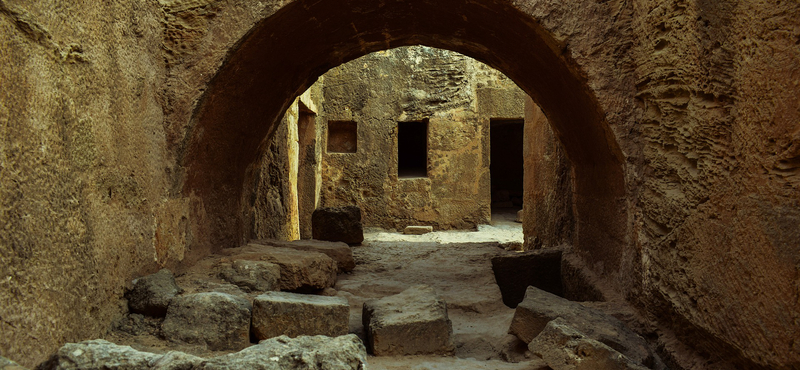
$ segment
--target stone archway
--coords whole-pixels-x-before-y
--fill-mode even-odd
[[[594,44],[586,34],[601,21],[576,24],[583,17],[597,17],[616,9],[578,1],[570,6],[582,10],[570,15],[561,14],[562,22],[552,12],[568,10],[565,5],[540,4],[534,2],[448,0],[444,1],[408,1],[392,0],[377,2],[367,0],[325,1],[298,0],[290,3],[256,24],[233,48],[197,105],[186,140],[182,161],[185,168],[183,192],[194,200],[192,222],[194,226],[193,253],[202,253],[218,248],[238,245],[244,238],[239,212],[243,183],[263,143],[270,138],[282,114],[294,98],[330,68],[368,53],[399,46],[420,44],[457,51],[485,62],[506,74],[540,104],[574,164],[577,224],[575,244],[579,252],[592,257],[597,272],[617,272],[626,258],[627,218],[623,157],[607,116],[623,122],[620,112],[633,111],[632,102],[604,92],[606,103],[599,102],[595,89],[610,87],[624,79],[609,57],[597,58],[589,55]]]

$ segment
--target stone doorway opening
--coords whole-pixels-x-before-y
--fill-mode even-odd
[[[523,148],[524,142],[524,120],[492,119],[490,123],[490,162],[491,196],[492,218],[501,217],[501,214],[510,214],[515,216],[523,208],[524,158]]]

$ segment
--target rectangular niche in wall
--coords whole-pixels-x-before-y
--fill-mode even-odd
[[[424,121],[398,122],[398,177],[406,178],[415,177],[427,177],[427,164],[428,120],[422,120]]]
[[[357,153],[357,123],[353,121],[328,121],[327,153]]]

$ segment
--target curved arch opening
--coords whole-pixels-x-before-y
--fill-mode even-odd
[[[192,254],[200,256],[219,248],[237,246],[245,239],[239,205],[242,200],[243,183],[261,148],[271,137],[283,113],[295,98],[328,69],[374,51],[417,44],[456,51],[482,61],[507,75],[537,102],[546,115],[574,166],[576,230],[574,245],[579,252],[591,257],[601,271],[613,271],[619,267],[626,241],[627,218],[624,202],[620,201],[625,195],[621,152],[579,66],[562,53],[564,48],[539,23],[507,1],[496,0],[483,2],[459,0],[409,2],[397,0],[378,2],[366,0],[330,1],[298,0],[287,5],[255,26],[230,53],[197,106],[185,144],[182,160],[185,170],[183,192],[194,200]]]

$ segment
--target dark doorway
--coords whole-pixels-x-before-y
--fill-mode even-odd
[[[398,177],[427,177],[427,149],[428,121],[424,121],[402,122],[398,123]]]
[[[523,173],[524,169],[523,152],[524,120],[490,120],[490,165],[491,187],[491,199],[493,212],[502,210],[513,211],[522,209],[523,191]]]

